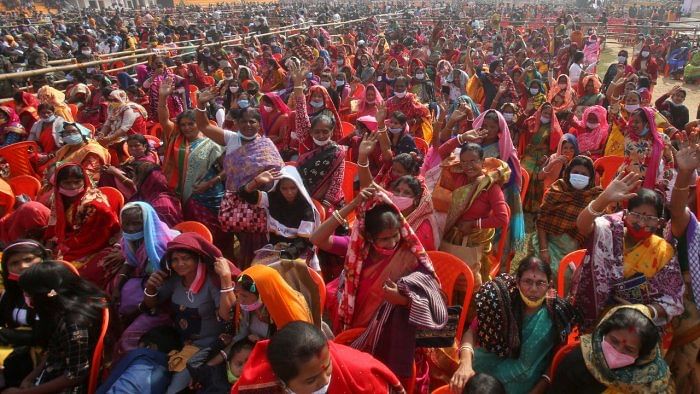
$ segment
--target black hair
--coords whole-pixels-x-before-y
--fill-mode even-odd
[[[167,354],[174,350],[180,350],[183,346],[183,342],[177,329],[172,326],[165,325],[165,326],[154,327],[141,336],[139,340],[139,344],[148,345],[154,345],[158,351]]]
[[[244,115],[248,114],[248,116],[258,121],[259,122],[261,122],[261,115],[259,109],[251,106],[241,110],[239,119],[242,119]]]
[[[623,49],[618,52],[618,56],[622,56],[627,57],[628,55],[628,51]]]
[[[484,151],[482,147],[478,144],[471,142],[464,144],[461,146],[460,157],[466,152],[476,152],[479,157],[482,161],[484,158]]]
[[[411,175],[405,175],[400,177],[392,182],[392,188],[396,188],[399,184],[406,184],[411,190],[416,198],[421,198],[423,191],[422,186],[419,180],[415,176]]]
[[[59,322],[81,326],[90,327],[91,335],[96,335],[100,327],[97,323],[101,319],[102,309],[106,307],[106,294],[92,283],[80,277],[62,263],[57,261],[47,260],[41,264],[37,264],[24,271],[20,277],[19,282],[20,288],[31,297],[34,309],[39,318],[39,331],[48,335],[38,336],[47,342],[58,327]]]
[[[391,117],[395,119],[397,121],[402,124],[406,124],[406,123],[408,120],[408,118],[403,112],[399,111],[394,111],[391,115]]]
[[[256,288],[254,280],[249,276],[245,274],[242,274],[237,281],[237,286],[239,286],[244,290],[253,294],[258,295],[259,295],[258,289]]]
[[[37,112],[40,112],[44,110],[49,110],[53,112],[55,112],[55,108],[52,104],[46,103],[41,103],[43,104],[39,104],[37,108]]]
[[[331,129],[335,129],[335,118],[326,114],[322,112],[321,113],[317,115],[312,118],[310,123],[312,128],[313,128],[320,122],[327,122],[331,125]]]
[[[191,110],[186,110],[177,115],[175,124],[176,123],[179,127],[180,122],[184,119],[187,119],[196,122],[196,116],[195,111],[190,109]]]
[[[623,329],[628,329],[632,328],[636,330],[640,338],[640,345],[638,359],[644,358],[650,355],[660,340],[658,331],[654,322],[641,312],[633,308],[621,308],[616,311],[608,318],[599,324],[598,329],[603,336],[614,330]]]
[[[274,335],[269,342],[267,352],[267,357],[272,369],[276,376],[286,384],[299,375],[299,366],[320,355],[320,353],[327,345],[327,340],[322,332],[316,327],[309,323],[301,321],[296,321],[288,324]]]
[[[564,109],[566,110],[562,110],[556,113],[557,120],[561,122],[566,120],[570,118],[573,113],[570,109]]]
[[[650,89],[651,85],[651,81],[648,77],[644,76],[640,76],[638,79],[637,84],[638,89],[645,88]]]
[[[552,280],[552,270],[549,264],[544,263],[541,259],[533,255],[529,255],[520,260],[518,268],[516,272],[516,279],[519,281],[524,273],[529,270],[536,270],[541,272],[545,274],[548,282]]]
[[[569,179],[572,169],[577,166],[582,166],[586,168],[589,173],[589,183],[587,189],[592,188],[595,184],[595,174],[593,161],[589,157],[580,155],[574,157],[564,170],[563,178],[566,183],[571,186]]]
[[[401,221],[398,212],[391,206],[387,204],[379,204],[366,212],[365,219],[365,229],[369,236],[373,238],[386,229],[398,229],[401,225]]]
[[[130,141],[135,141],[141,144],[146,146],[147,153],[150,149],[150,145],[148,141],[143,134],[133,134],[129,135],[126,139],[127,143]]]
[[[234,343],[233,343],[228,354],[229,358],[234,356],[240,352],[241,351],[246,349],[251,350],[255,347],[255,343],[251,341],[247,338],[244,338]]]
[[[23,303],[23,294],[18,282],[14,280],[8,280],[9,270],[8,263],[11,257],[18,254],[29,253],[44,260],[50,258],[51,252],[38,242],[34,240],[26,239],[20,239],[10,244],[4,249],[0,262],[2,282],[5,290],[3,295],[0,299],[0,314],[4,320],[5,324],[10,327],[15,327],[15,321],[13,315],[14,310],[19,304]],[[33,323],[33,313],[31,313],[32,317],[27,319],[27,323]]]
[[[56,176],[56,185],[58,185],[64,180],[73,178],[74,179],[79,179],[84,180],[84,173],[82,167],[79,165],[70,165],[61,168],[58,172]]]
[[[505,388],[501,382],[493,376],[483,373],[477,373],[473,376],[472,376],[462,390],[462,394],[506,394]]]
[[[422,165],[422,159],[418,155],[409,153],[401,153],[393,158],[392,162],[396,162],[402,165],[410,175],[417,175],[420,173],[420,169]]]
[[[642,205],[650,205],[654,207],[656,213],[659,218],[664,218],[664,202],[663,198],[660,194],[653,190],[646,188],[640,188],[636,195],[629,200],[628,205],[628,210],[630,211]]]
[[[403,82],[406,86],[408,89],[409,81],[405,76],[399,76],[395,78],[394,85],[396,85],[399,81]]]
[[[584,57],[584,53],[581,51],[577,51],[573,54],[572,61],[574,63],[578,63],[582,61]]]

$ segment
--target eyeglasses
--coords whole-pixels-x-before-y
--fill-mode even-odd
[[[541,289],[547,288],[550,284],[546,281],[542,280],[535,281],[531,279],[525,279],[520,281],[521,286],[525,285],[523,286],[530,288],[535,287]]]
[[[641,214],[627,210],[626,215],[631,219],[639,223],[647,224],[645,225],[650,226],[655,226],[659,224],[660,218],[653,216],[649,216]]]

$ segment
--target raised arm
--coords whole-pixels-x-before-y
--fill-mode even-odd
[[[167,103],[169,96],[174,92],[174,78],[168,76],[161,84],[159,88],[159,96],[157,109],[158,115],[158,120],[161,125],[163,134],[164,136],[168,136],[175,130],[175,124],[170,119],[169,109],[168,108]]]
[[[369,166],[369,156],[376,148],[378,137],[377,133],[369,133],[364,136],[359,148],[357,162],[359,169],[359,173],[360,189],[370,186],[372,182],[372,175]]]
[[[377,133],[379,145],[380,147],[382,160],[386,162],[390,162],[394,156],[391,150],[391,143],[388,135],[387,130],[385,123],[386,116],[387,112],[386,107],[386,102],[377,105],[376,121],[377,119],[378,128]]]
[[[333,243],[332,238],[338,226],[344,223],[347,215],[355,209],[362,202],[376,193],[377,189],[373,185],[360,191],[356,197],[348,204],[339,210],[335,212],[318,227],[310,237],[312,244],[323,250],[327,250],[331,249]]]
[[[690,214],[687,207],[689,194],[689,189],[693,171],[700,168],[700,146],[696,144],[693,144],[680,150],[676,155],[676,161],[678,172],[671,196],[670,206],[672,234],[676,237],[681,237],[685,232],[690,219]]]
[[[198,96],[198,105],[197,105],[195,118],[197,127],[204,135],[220,145],[226,145],[225,138],[225,131],[217,126],[211,124],[206,114],[206,104],[217,96],[216,89],[214,88],[209,88],[209,89],[201,91]]]
[[[637,194],[631,191],[637,189],[642,182],[640,174],[630,173],[626,175],[619,174],[597,198],[590,202],[588,206],[581,211],[577,219],[577,227],[580,234],[584,236],[588,236],[593,232],[594,226],[594,220],[598,217],[603,215],[605,210],[609,204],[620,202],[630,199]]]

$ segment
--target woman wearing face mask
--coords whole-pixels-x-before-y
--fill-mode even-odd
[[[143,304],[145,309],[153,309],[169,301],[172,306],[171,316],[183,340],[199,348],[213,345],[223,331],[225,322],[230,322],[233,317],[232,309],[236,300],[232,275],[239,275],[240,271],[229,261],[222,257],[221,251],[196,233],[183,233],[167,243],[167,248],[160,265],[160,269],[149,276],[145,286]],[[189,373],[186,369],[174,374],[166,393],[176,393],[188,386],[190,379]]]
[[[55,235],[57,257],[75,264],[81,272],[81,276],[104,288],[111,278],[105,271],[101,263],[102,259],[110,252],[116,235],[119,231],[119,222],[105,195],[93,187],[87,174],[78,164],[68,163],[59,167],[56,171],[53,198],[52,216],[56,219],[49,228]]]
[[[575,311],[567,301],[558,297],[550,287],[552,272],[548,265],[532,255],[521,259],[514,278],[508,274],[502,274],[481,286],[475,295],[476,305],[476,317],[462,336],[459,351],[459,366],[449,384],[456,392],[461,390],[475,373],[489,374],[499,380],[510,393],[545,392],[549,380],[542,375],[548,368],[554,348],[566,342],[567,337],[575,323]]]
[[[359,78],[362,83],[371,83],[375,78],[375,68],[372,59],[368,53],[364,53],[359,56],[359,64],[356,69],[356,74]]]
[[[320,217],[308,193],[296,168],[291,166],[285,166],[279,171],[264,171],[240,189],[239,194],[246,202],[266,209],[267,215],[268,239],[275,250],[280,250],[280,258],[291,260],[301,258],[308,262],[313,269],[319,271],[318,261],[315,257],[309,238],[312,233],[320,224]],[[258,186],[274,184],[276,185],[268,192],[257,190]]]
[[[520,112],[520,107],[515,103],[506,103],[501,106],[500,110],[501,114],[505,120],[511,136],[511,141],[519,141],[520,134],[520,130],[524,123],[526,116]]]
[[[100,131],[101,136],[98,140],[103,146],[112,148],[115,153],[120,154],[123,150],[123,146],[127,135],[139,134],[146,135],[146,123],[148,116],[146,109],[139,105],[130,101],[126,93],[122,90],[114,90],[108,95],[109,109],[108,116]]]
[[[559,112],[565,110],[572,110],[574,107],[577,100],[576,92],[575,92],[567,75],[563,74],[558,77],[556,82],[550,78],[550,89],[548,93],[548,100],[554,108],[555,112]]]
[[[557,368],[549,393],[567,392],[576,394],[613,392],[636,393],[668,393],[675,392],[669,367],[661,356],[660,344],[661,340],[652,319],[653,313],[645,305],[626,305],[613,308],[607,312],[592,334],[581,335],[580,345],[564,356]],[[674,380],[679,378],[674,374]]]
[[[519,147],[522,166],[532,175],[523,207],[526,212],[537,212],[545,189],[544,184],[539,176],[549,157],[557,151],[563,134],[552,104],[546,102],[533,115],[526,120],[525,124],[527,128],[526,132],[521,133]]]
[[[64,145],[56,151],[53,161],[54,165],[59,166],[65,163],[76,163],[80,164],[92,183],[92,185],[96,185],[99,181],[102,167],[110,163],[110,153],[96,141],[90,138],[90,130],[78,123],[72,123],[67,121],[62,124],[63,128],[58,132]]]
[[[584,240],[577,231],[576,220],[580,212],[603,191],[600,187],[594,186],[595,174],[592,160],[585,156],[576,156],[566,167],[561,178],[555,181],[545,192],[538,216],[536,220],[537,234],[537,244],[534,249],[539,250],[538,254],[543,261],[551,266],[556,277],[558,269],[559,262],[566,254],[581,248]]]
[[[410,84],[410,92],[414,94],[421,103],[425,104],[429,104],[436,101],[435,96],[435,88],[433,82],[431,81],[426,73],[425,67],[420,63],[418,67],[415,68]]]
[[[38,107],[40,103],[34,95],[27,92],[16,92],[13,98],[15,106],[15,110],[20,117],[20,121],[26,130],[31,130],[33,125],[39,118]]]
[[[289,150],[290,138],[290,131],[293,113],[282,99],[277,93],[265,93],[261,100],[259,109],[262,117],[262,126],[263,134],[272,140],[275,144],[280,152]]]
[[[69,122],[74,122],[73,116],[65,101],[65,94],[49,86],[42,86],[37,92],[37,97],[40,103],[45,104],[51,104],[54,108],[54,114]]]
[[[650,45],[644,45],[641,49],[638,56],[633,61],[632,65],[638,75],[643,75],[648,77],[651,81],[652,85],[649,89],[653,91],[653,87],[656,83],[658,77],[659,69],[655,56],[651,52]]]
[[[383,105],[378,108],[376,119],[378,126],[377,134],[382,157],[385,169],[389,166],[395,156],[405,153],[412,154],[418,154],[419,152],[416,146],[413,138],[409,131],[408,118],[404,113],[397,111],[391,113],[389,119],[385,122],[387,111],[386,107]]]
[[[544,190],[546,191],[552,183],[561,178],[566,168],[574,157],[579,155],[579,148],[577,138],[573,135],[568,133],[563,135],[559,142],[557,151],[548,158],[546,164],[543,166],[541,171],[537,174],[537,178],[544,184]]]
[[[411,367],[415,351],[416,327],[436,329],[444,326],[446,319],[446,306],[439,293],[439,285],[431,262],[415,233],[386,194],[370,186],[362,190],[356,198],[325,221],[311,237],[311,241],[322,250],[338,255],[346,256],[344,268],[346,280],[336,279],[328,284],[329,294],[339,294],[338,298],[332,297],[325,302],[336,332],[355,327],[367,327],[367,331],[360,341],[354,344],[357,349],[365,351],[382,361],[401,379],[411,376]],[[351,236],[335,236],[334,231],[342,224],[347,224],[345,217],[357,207],[356,216]],[[343,283],[342,288],[338,289],[339,283]]]
[[[689,109],[683,104],[687,95],[687,91],[683,89],[678,85],[676,85],[667,93],[659,97],[655,102],[655,107],[659,112],[666,111],[671,114],[670,119],[671,123],[677,130],[683,130],[689,121]]]
[[[599,77],[595,74],[584,73],[582,76],[579,87],[579,91],[581,92],[581,96],[577,102],[577,111],[580,111],[582,107],[584,110],[589,107],[598,105],[599,106],[604,103],[605,96],[601,91],[601,83]]]
[[[2,277],[4,288],[0,302],[0,344],[3,348],[4,357],[3,364],[3,372],[6,382],[6,387],[19,387],[22,377],[26,376],[35,366],[30,354],[29,346],[38,346],[38,335],[32,330],[36,323],[36,314],[34,310],[25,304],[21,288],[18,283],[20,275],[35,264],[39,264],[50,257],[50,251],[46,249],[37,241],[20,239],[10,243],[4,248],[0,264],[2,268]]]
[[[366,86],[364,94],[362,98],[360,99],[357,112],[350,115],[349,119],[352,120],[358,119],[365,116],[369,116],[376,117],[377,108],[384,103],[384,100],[378,89],[376,88],[374,84],[370,84]]]
[[[441,132],[441,142],[451,137],[456,133],[460,133],[472,129],[472,121],[481,114],[479,107],[472,98],[466,95],[462,95],[451,104],[446,114],[447,122]]]
[[[590,329],[606,308],[623,303],[643,304],[649,307],[654,323],[661,327],[683,311],[682,277],[673,246],[655,233],[665,224],[663,199],[659,193],[643,188],[634,193],[641,183],[642,177],[634,172],[624,176],[618,175],[605,190],[580,213],[577,219],[577,230],[584,238],[592,237],[594,248],[589,248],[581,266],[577,269],[572,285],[572,293],[583,316],[583,331]],[[606,206],[627,201],[627,210],[603,216]]]
[[[272,92],[283,88],[287,79],[287,73],[277,60],[271,57],[265,60],[265,66],[262,71],[263,83],[259,90],[263,93]]]
[[[608,135],[609,128],[608,119],[608,112],[604,107],[597,105],[586,107],[580,121],[574,120],[569,132],[576,137],[578,143],[578,147],[581,153],[589,157],[594,161],[603,155],[604,150]]]
[[[292,394],[361,393],[401,393],[405,392],[399,380],[385,365],[366,353],[327,340],[322,331],[307,322],[292,322],[279,331],[271,340],[258,342],[253,350],[238,382],[232,389],[231,394],[252,394],[260,391],[271,392],[284,392]]]
[[[527,114],[531,114],[538,110],[541,105],[547,101],[546,89],[542,81],[538,80],[532,80],[529,85],[527,95],[523,96],[524,102],[522,100],[520,104],[524,104],[525,112]]]
[[[261,115],[257,108],[248,108],[241,110],[238,122],[240,131],[234,132],[210,125],[204,109],[198,108],[196,112],[196,126],[212,141],[225,149],[223,160],[223,172],[219,176],[226,179],[226,189],[218,214],[218,221],[225,231],[235,233],[241,245],[237,262],[242,268],[248,267],[253,260],[254,252],[266,244],[267,228],[263,209],[247,203],[240,195],[239,190],[262,172],[281,169],[284,163],[274,143],[267,137],[261,136]],[[202,91],[199,103],[208,101],[217,94],[213,91]],[[245,210],[244,219],[233,210]]]
[[[24,140],[27,136],[27,132],[21,124],[19,118],[14,109],[4,106],[0,106],[0,147],[9,145]]]
[[[624,156],[625,142],[624,128],[632,112],[640,108],[641,100],[640,94],[636,90],[632,90],[624,94],[624,100],[616,104],[611,105],[609,111],[612,116],[612,120],[610,123],[610,132],[605,147],[604,156]]]
[[[148,116],[152,119],[158,119],[160,109],[161,105],[160,101],[163,100],[163,105],[165,105],[171,116],[176,117],[185,110],[184,93],[189,94],[189,90],[185,91],[185,80],[174,74],[172,70],[166,66],[165,61],[161,56],[156,55],[152,55],[149,59],[148,67],[145,71],[146,77],[142,84],[143,88],[149,93],[150,101],[150,106],[148,109]],[[161,88],[165,81],[169,81],[170,88],[167,95],[162,95]]]
[[[120,214],[122,237],[120,243],[122,256],[126,259],[118,272],[111,291],[111,302],[117,306],[120,318],[123,324],[128,327],[123,331],[115,349],[114,359],[118,358],[137,347],[139,338],[152,328],[170,323],[169,315],[161,313],[152,315],[147,313],[142,313],[141,306],[146,279],[159,269],[160,261],[165,254],[167,244],[177,236],[180,232],[171,229],[159,219],[155,210],[149,204],[142,202],[130,202],[123,207]]]
[[[255,342],[269,338],[277,331],[294,321],[302,321],[310,323],[314,323],[307,301],[302,294],[291,287],[277,270],[265,265],[255,265],[243,271],[237,280],[235,293],[237,298],[238,305],[241,311],[240,323],[236,335],[232,338],[234,342],[246,338]]]
[[[408,86],[408,79],[404,77],[397,77],[394,86],[394,94],[386,100],[386,112],[389,114],[399,111],[407,117],[407,122],[410,133],[415,136],[425,139],[427,141],[431,141],[433,132],[430,112],[426,106],[420,103],[415,94],[407,92]]]

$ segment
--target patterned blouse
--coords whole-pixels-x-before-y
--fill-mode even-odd
[[[90,363],[97,336],[91,336],[88,327],[79,325],[62,320],[48,343],[46,365],[37,380],[37,384],[43,384],[64,375],[70,379],[84,380],[73,388],[62,391],[62,393],[78,394],[87,393],[87,378],[90,368]]]

